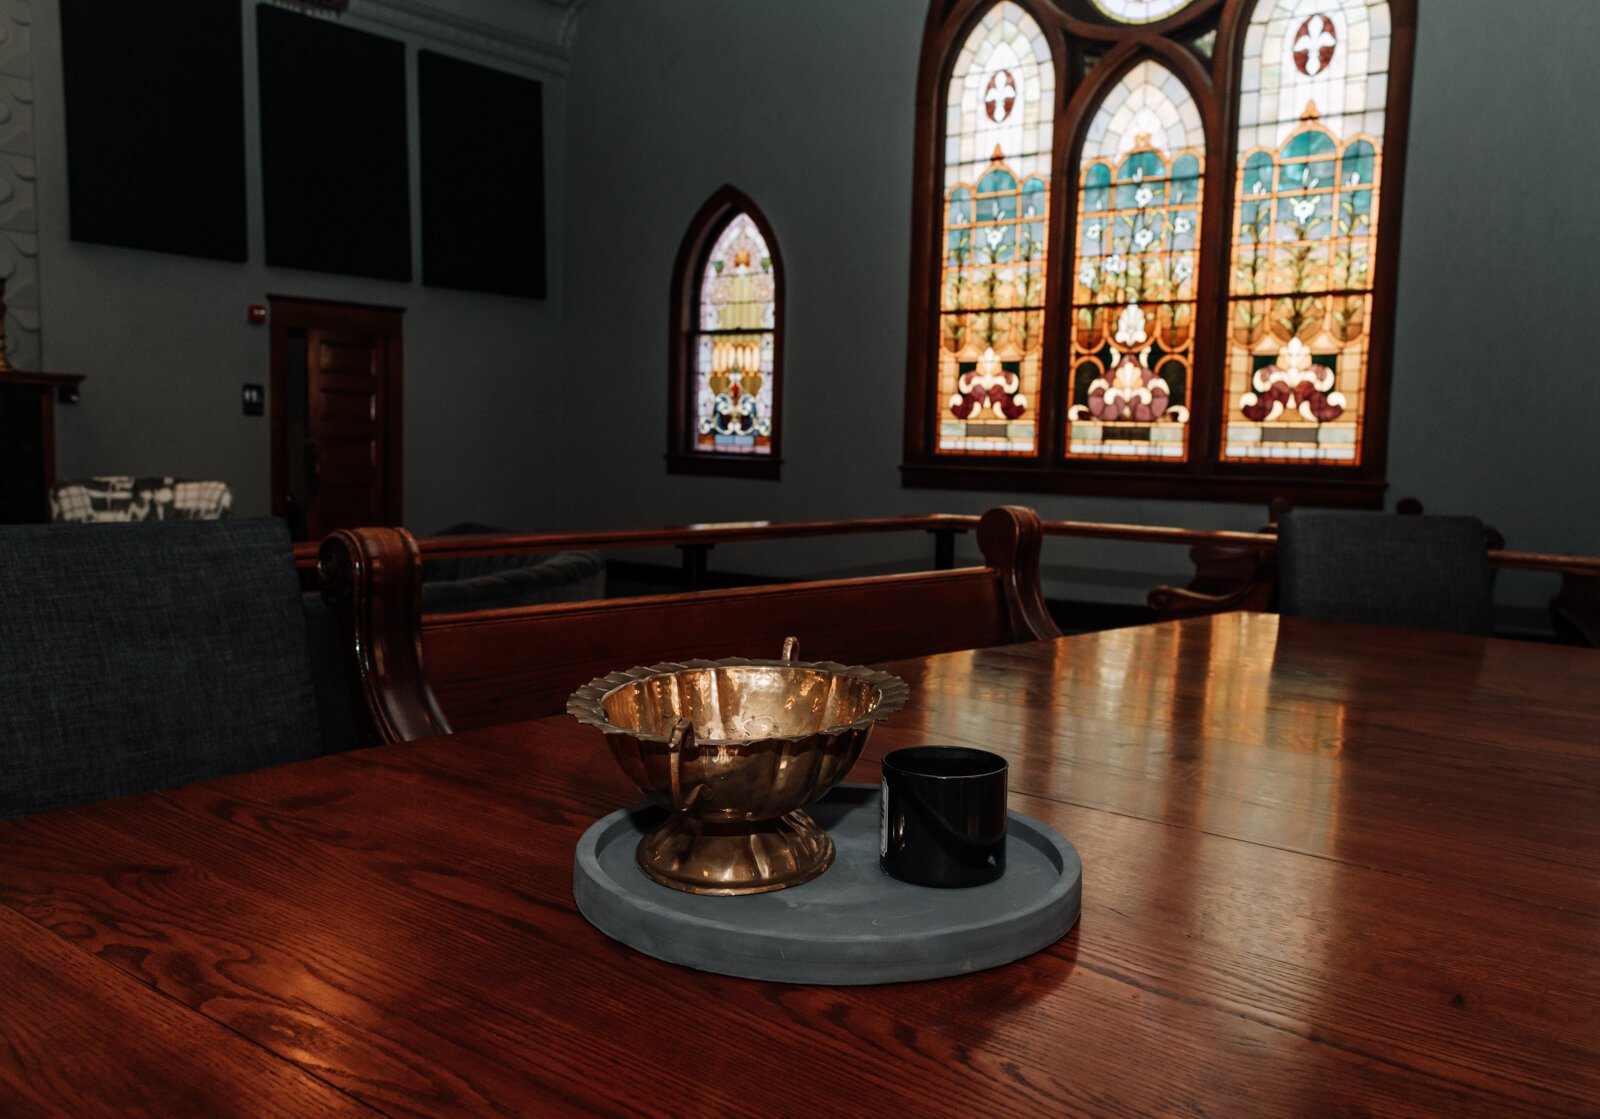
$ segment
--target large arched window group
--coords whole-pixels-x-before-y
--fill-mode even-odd
[[[933,0],[920,74],[911,337],[906,420],[906,475],[915,484],[1260,500],[1276,496],[1352,504],[1382,501],[1398,187],[1415,0]]]

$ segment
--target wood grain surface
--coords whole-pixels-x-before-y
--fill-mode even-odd
[[[1078,928],[1049,950],[1000,969],[926,983],[852,989],[763,984],[661,964],[606,939],[574,910],[572,848],[593,819],[635,799],[596,733],[562,716],[342,755],[0,824],[0,1114],[646,1116],[1596,1115],[1600,1106],[1600,652],[1237,614],[898,662],[913,703],[876,733],[854,778],[873,781],[883,751],[921,741],[983,745],[1011,758],[1013,807],[1061,829],[1084,858],[1084,912]]]

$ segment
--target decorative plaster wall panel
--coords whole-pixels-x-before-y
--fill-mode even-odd
[[[6,322],[7,356],[14,368],[39,369],[42,353],[38,307],[38,259],[31,50],[32,7],[28,0],[0,0],[0,253],[0,275],[6,280]]]

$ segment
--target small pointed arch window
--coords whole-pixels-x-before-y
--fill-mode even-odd
[[[706,473],[777,479],[780,470],[783,280],[776,239],[764,215],[748,196],[728,185],[712,196],[691,221],[675,261],[672,287],[668,468],[670,472]]]

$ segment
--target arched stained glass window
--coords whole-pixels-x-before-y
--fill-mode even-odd
[[[711,249],[700,277],[700,328],[695,338],[696,450],[716,453],[771,454],[773,433],[772,390],[776,296],[771,251],[750,216],[742,211],[731,219]]]
[[[1089,124],[1081,159],[1069,356],[1072,384],[1067,455],[1085,457],[1186,459],[1190,383],[1194,360],[1196,267],[1200,230],[1205,138],[1197,105],[1180,80],[1158,62],[1143,60],[1108,92]]]
[[[1044,35],[1030,14],[1009,0],[992,6],[969,34],[952,68],[946,101],[938,382],[942,405],[937,442],[940,453],[1034,454],[1038,446],[1037,403],[1041,378],[1055,74]]]
[[[1241,88],[1223,457],[1234,460],[1296,460],[1353,466],[1362,460],[1390,39],[1389,9],[1385,0],[1261,0],[1245,35]]]
[[[1379,506],[1383,501],[1400,175],[1383,172],[1400,164],[1417,0],[930,0],[918,90],[911,327],[907,366],[904,481],[908,485],[1316,504]]]
[[[781,269],[770,228],[751,200],[729,186],[713,197],[695,218],[680,250],[675,287],[672,402],[669,411],[669,469],[777,477],[782,299]]]

